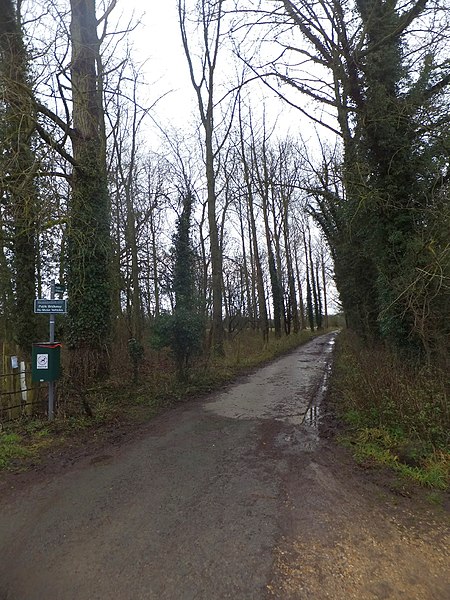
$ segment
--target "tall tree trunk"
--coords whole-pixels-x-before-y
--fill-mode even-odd
[[[319,302],[319,296],[315,274],[315,270],[314,265],[312,254],[312,249],[311,232],[308,226],[308,246],[309,254],[310,274],[310,278],[312,291],[314,302],[314,312],[316,325],[319,330],[322,325],[322,319],[320,307]]]
[[[318,328],[322,330],[323,324],[323,318],[322,301],[320,283],[320,264],[317,258],[315,267],[316,269],[315,277],[317,293],[317,306],[318,324]]]
[[[262,200],[263,219],[264,221],[266,242],[267,248],[269,272],[272,292],[273,306],[273,315],[275,334],[276,337],[281,337],[281,313],[282,307],[280,295],[280,289],[276,267],[274,254],[272,246],[271,235],[268,218],[268,203],[267,196],[263,193]]]
[[[292,251],[290,243],[289,234],[288,211],[288,203],[286,198],[283,198],[283,206],[284,210],[283,219],[283,232],[288,280],[289,296],[289,301],[292,317],[294,333],[298,333],[300,328],[298,308],[295,285],[295,280],[292,261]]]
[[[247,202],[246,218],[249,243],[250,265],[251,270],[250,285],[251,299],[254,317],[254,323],[253,327],[256,329],[261,329],[259,321],[259,312],[257,290],[257,280],[258,278],[253,249],[253,242],[252,229],[250,220],[249,207]],[[262,286],[262,290],[264,286],[262,278],[261,276]],[[267,313],[266,315],[266,323],[267,321]]]
[[[208,266],[209,262],[207,256],[205,237],[203,230],[204,225],[206,216],[206,203],[204,203],[202,209],[202,214],[201,219],[199,225],[199,233],[201,254],[202,264],[202,290],[201,288],[205,322],[208,314]]]
[[[276,266],[278,289],[278,295],[280,306],[280,329],[288,335],[290,328],[290,322],[286,314],[286,309],[284,299],[283,275],[281,258],[280,237],[280,225],[277,221],[275,207],[275,202],[273,186],[272,186],[272,208],[273,230],[274,246],[275,250]]]
[[[328,311],[327,298],[327,288],[326,279],[325,262],[324,258],[323,249],[322,248],[321,260],[321,264],[322,278],[323,286],[324,306],[324,310],[325,328],[329,327]]]
[[[297,245],[295,245],[294,255],[295,261],[296,272],[298,289],[299,293],[299,299],[300,321],[300,326],[302,330],[306,328],[305,314],[303,297],[302,290],[300,274],[298,254]]]
[[[263,274],[256,228],[256,223],[254,211],[253,196],[252,192],[250,190],[247,198],[252,238],[253,256],[255,264],[256,276],[256,287],[258,300],[259,316],[260,328],[265,342],[268,341],[269,333],[269,326],[266,301],[265,296],[265,290]]]
[[[33,96],[28,74],[28,59],[24,44],[19,15],[12,0],[0,0],[0,85],[3,96],[3,105],[0,117],[0,193],[9,205],[12,218],[13,248],[13,261],[15,304],[12,316],[15,340],[23,353],[29,354],[32,341],[36,341],[36,319],[31,307],[36,293],[36,190],[34,179],[36,166],[31,144],[36,125],[36,117]]]
[[[273,249],[272,245],[271,234],[269,223],[269,176],[267,164],[266,148],[264,139],[261,151],[262,173],[258,161],[255,144],[252,145],[253,159],[253,167],[255,174],[255,179],[261,200],[266,242],[268,258],[269,273],[272,293],[273,307],[273,316],[275,335],[277,337],[281,337],[281,314],[282,306],[280,294],[280,288]]]
[[[305,256],[306,281],[307,285],[307,315],[309,324],[311,331],[314,331],[314,312],[312,298],[312,294],[310,278],[310,273],[308,255],[308,249],[305,232],[303,232],[303,236]]]
[[[130,273],[131,295],[131,337],[139,341],[142,339],[142,312],[140,291],[139,282],[139,269],[138,250],[136,228],[135,212],[133,206],[131,189],[127,186],[128,189],[125,190],[127,214],[126,233],[126,242],[131,255],[131,269]]]
[[[130,257],[131,267],[129,272],[128,301],[129,305],[128,324],[130,337],[140,342],[142,337],[142,320],[143,315],[139,277],[139,251],[136,225],[135,194],[136,166],[138,135],[140,123],[139,110],[137,100],[137,84],[135,79],[131,92],[132,100],[131,110],[127,109],[123,111],[117,99],[116,118],[114,123],[110,117],[111,138],[116,166],[116,173],[118,193],[118,203],[124,197],[125,221],[125,246]],[[102,75],[103,70],[101,57],[97,54],[98,90],[100,98],[104,98]],[[104,111],[99,109],[99,140],[106,140],[104,117]]]
[[[205,0],[201,0],[197,6],[197,10],[200,14],[199,23],[201,38],[204,43],[202,49],[203,54],[201,71],[197,79],[190,49],[190,45],[185,0],[178,0],[178,12],[182,41],[188,64],[192,84],[196,93],[199,111],[205,138],[205,172],[207,184],[207,200],[212,279],[212,295],[213,301],[212,320],[210,334],[211,347],[214,353],[221,355],[224,353],[223,342],[222,301],[223,292],[222,279],[222,254],[217,221],[216,198],[216,183],[215,162],[217,154],[214,144],[214,80],[221,39],[221,28],[223,12],[223,0],[216,0],[212,3]]]
[[[95,72],[100,51],[94,0],[71,0],[72,17],[70,26],[72,49],[71,72],[73,108],[73,132],[72,137],[73,155],[76,165],[73,171],[68,244],[69,341],[71,349],[70,371],[73,378],[82,385],[92,378],[109,373],[109,346],[111,330],[111,269],[110,206],[107,187],[105,151],[102,98],[99,83],[100,73]]]
[[[220,355],[224,353],[223,346],[222,300],[222,255],[216,216],[216,201],[215,178],[214,161],[213,138],[212,113],[213,105],[211,97],[207,113],[207,118],[205,122],[205,143],[206,165],[207,192],[208,214],[208,222],[210,238],[211,272],[212,270],[212,290],[213,302],[211,336],[211,346],[214,352]]]
[[[243,286],[245,290],[245,300],[247,304],[247,313],[248,317],[253,324],[254,321],[254,305],[252,304],[251,297],[250,285],[248,269],[247,252],[246,247],[244,229],[244,220],[242,212],[242,201],[240,196],[239,199],[239,217],[241,237],[242,249],[242,257],[243,261],[242,270]]]
[[[121,295],[123,287],[123,277],[121,269],[121,233],[120,229],[121,217],[119,195],[116,190],[116,199],[114,208],[115,218],[115,229],[113,233],[113,240],[112,259],[114,278],[112,284],[112,306],[111,310],[114,317],[122,317],[122,299]]]
[[[156,238],[156,228],[155,226],[153,209],[150,214],[150,222],[151,240],[152,254],[153,276],[153,285],[155,312],[155,316],[158,316],[160,313],[160,297],[159,288],[158,265],[157,249]]]
[[[247,197],[250,234],[253,257],[256,274],[256,287],[258,299],[258,303],[260,328],[262,333],[264,342],[267,342],[269,337],[269,326],[265,293],[263,274],[258,241],[254,209],[252,184],[250,174],[250,170],[245,151],[242,123],[241,107],[239,105],[240,142],[244,179]]]

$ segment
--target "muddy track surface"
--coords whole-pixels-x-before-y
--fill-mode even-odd
[[[323,398],[334,336],[329,334],[316,339],[210,397],[178,407],[158,417],[119,444],[112,444],[63,468],[7,477],[2,481],[0,507],[0,600],[179,600],[268,600],[371,599],[446,600],[450,597],[448,541],[449,537],[445,510],[424,502],[420,496],[402,497],[385,476],[364,472],[332,438],[333,421],[326,414]]]

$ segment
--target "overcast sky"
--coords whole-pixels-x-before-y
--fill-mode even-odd
[[[164,99],[157,103],[152,115],[166,132],[172,127],[179,130],[188,130],[199,123],[198,109],[189,75],[188,67],[181,41],[177,10],[177,0],[118,0],[117,12],[122,13],[124,22],[129,18],[134,10],[135,19],[140,18],[141,24],[131,35],[137,60],[145,63],[145,78],[148,85],[148,102],[152,103],[165,93]],[[318,133],[312,122],[302,116],[298,110],[290,107],[279,99],[263,85],[252,84],[251,94],[252,108],[255,115],[262,114],[263,104],[269,121],[269,128],[276,122],[275,132],[280,138],[290,134],[295,138],[301,134],[313,154],[320,151],[317,134],[323,139],[327,138],[330,143],[335,143],[328,131],[322,127]]]
[[[157,107],[156,112],[164,119],[170,119],[175,126],[182,125],[195,107],[192,101],[193,97],[193,91],[190,83],[186,61],[181,43],[176,6],[176,0],[119,0],[118,8],[123,10],[126,16],[133,8],[136,18],[141,16],[141,24],[137,30],[132,33],[133,43],[139,61],[146,61],[145,68],[147,83],[151,86],[150,91],[151,99],[156,100],[160,95],[170,92]]]

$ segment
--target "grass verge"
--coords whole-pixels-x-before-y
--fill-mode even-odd
[[[403,477],[429,488],[440,490],[449,490],[450,476],[448,381],[445,373],[411,364],[402,361],[384,348],[366,348],[358,338],[348,332],[343,332],[338,338],[333,372],[330,384],[330,396],[339,416],[346,424],[345,432],[338,438],[346,445],[350,447],[357,461],[366,466],[374,465],[388,467]]]
[[[11,426],[11,430],[4,430],[0,431],[0,470],[8,469],[12,465],[25,460],[29,462],[37,458],[43,450],[51,445],[50,433],[46,424],[38,420],[29,422],[20,427],[15,424]]]

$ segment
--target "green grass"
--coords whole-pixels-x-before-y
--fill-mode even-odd
[[[448,489],[450,478],[450,459],[448,453],[429,449],[428,451],[424,449],[419,453],[414,452],[415,446],[409,446],[405,452],[406,444],[411,441],[382,427],[357,429],[339,437],[341,442],[352,449],[353,454],[358,463],[365,466],[379,466],[388,467],[403,477],[412,480],[422,486],[434,489],[443,490]],[[408,465],[405,461],[412,463]]]
[[[47,421],[33,420],[31,421],[21,421],[9,424],[8,430],[0,431],[0,470],[7,470],[25,459],[38,459],[40,452],[51,445],[53,440],[52,435],[52,431]]]
[[[16,433],[1,432],[0,435],[0,469],[8,468],[14,459],[20,459],[28,457],[31,455],[31,451],[24,444],[22,437]]]

